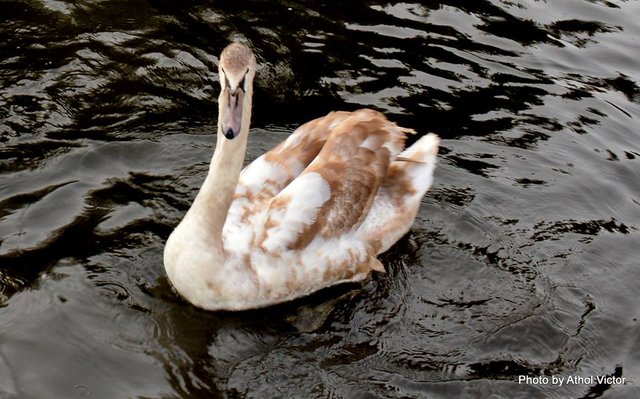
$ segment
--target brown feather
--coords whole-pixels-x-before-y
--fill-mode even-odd
[[[415,180],[415,176],[424,176],[425,180],[429,178],[428,173],[423,169],[435,160],[428,161],[430,157],[435,157],[438,149],[438,139],[434,136],[429,143],[428,137],[424,137],[392,161],[376,198],[376,202],[390,204],[394,210],[392,215],[383,222],[379,221],[366,227],[362,233],[366,240],[372,248],[377,248],[376,253],[384,252],[403,235],[407,232],[416,216],[422,196],[428,187]]]
[[[333,128],[349,116],[349,112],[340,111],[338,112],[333,112],[323,117],[315,119],[301,126],[286,140],[282,142],[265,154],[265,159],[278,165],[290,172],[294,170],[296,165],[302,164],[305,167],[316,157],[326,142]],[[291,174],[290,178],[281,188],[285,186],[299,174]]]
[[[315,172],[321,175],[331,188],[331,197],[322,207],[314,223],[305,227],[296,240],[289,245],[289,249],[299,249],[308,245],[315,236],[319,235],[326,238],[335,237],[356,229],[363,221],[387,172],[391,160],[402,148],[406,137],[402,129],[390,122],[380,113],[370,110],[360,110],[355,112],[336,127],[317,157],[303,173]]]
[[[246,189],[241,179],[236,189],[234,201],[245,199],[252,206],[245,207],[242,211],[241,222],[248,223],[251,216],[265,209],[271,199],[275,196],[298,176],[303,169],[316,157],[324,145],[331,132],[331,129],[349,116],[351,112],[337,111],[308,122],[296,129],[287,140],[282,142],[263,155],[265,160],[281,168],[286,174],[285,179],[278,181],[268,179],[261,183],[259,189],[255,190]]]

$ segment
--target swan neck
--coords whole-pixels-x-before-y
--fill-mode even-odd
[[[230,206],[233,201],[240,174],[244,161],[246,150],[249,130],[251,102],[245,100],[245,110],[243,114],[241,131],[236,138],[230,140],[224,137],[219,124],[218,128],[216,148],[211,160],[208,174],[192,206],[196,220],[200,220],[208,231],[211,239],[210,245],[222,250],[222,232]]]

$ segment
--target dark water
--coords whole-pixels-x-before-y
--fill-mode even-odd
[[[0,0],[0,398],[174,398],[178,397],[275,398],[422,398],[477,397],[640,398],[640,60],[640,2],[619,0],[488,1],[401,3],[369,2],[166,1]],[[296,125],[334,109],[377,108],[405,126],[438,133],[443,139],[435,186],[425,199],[413,230],[381,258],[390,271],[358,285],[333,289],[288,305],[240,314],[207,313],[182,302],[170,289],[162,265],[163,242],[187,209],[204,177],[213,148],[217,109],[217,54],[236,36],[250,41],[260,60],[249,161],[283,139]],[[626,384],[518,384],[518,376],[624,376]]]

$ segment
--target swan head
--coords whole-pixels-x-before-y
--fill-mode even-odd
[[[219,99],[219,132],[223,134],[225,138],[231,140],[239,135],[243,127],[248,128],[250,116],[252,90],[256,67],[256,59],[250,48],[241,43],[236,42],[229,45],[222,51],[219,64],[219,72],[221,88]]]

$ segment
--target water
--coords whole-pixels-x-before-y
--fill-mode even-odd
[[[319,2],[265,2],[1,0],[0,23],[0,398],[304,397],[363,398],[534,397],[623,398],[640,396],[640,264],[640,167],[640,67],[640,2],[618,0],[494,1],[399,3],[353,1],[341,5]],[[339,287],[278,307],[236,314],[207,313],[182,302],[170,289],[162,264],[163,242],[188,208],[205,175],[215,140],[218,53],[230,40],[239,37],[251,42],[260,62],[248,159],[255,159],[303,122],[336,109],[376,108],[403,125],[443,137],[437,177],[410,233],[381,258],[390,271],[358,285]],[[625,377],[626,384],[517,383],[519,376],[575,377],[604,375]]]

